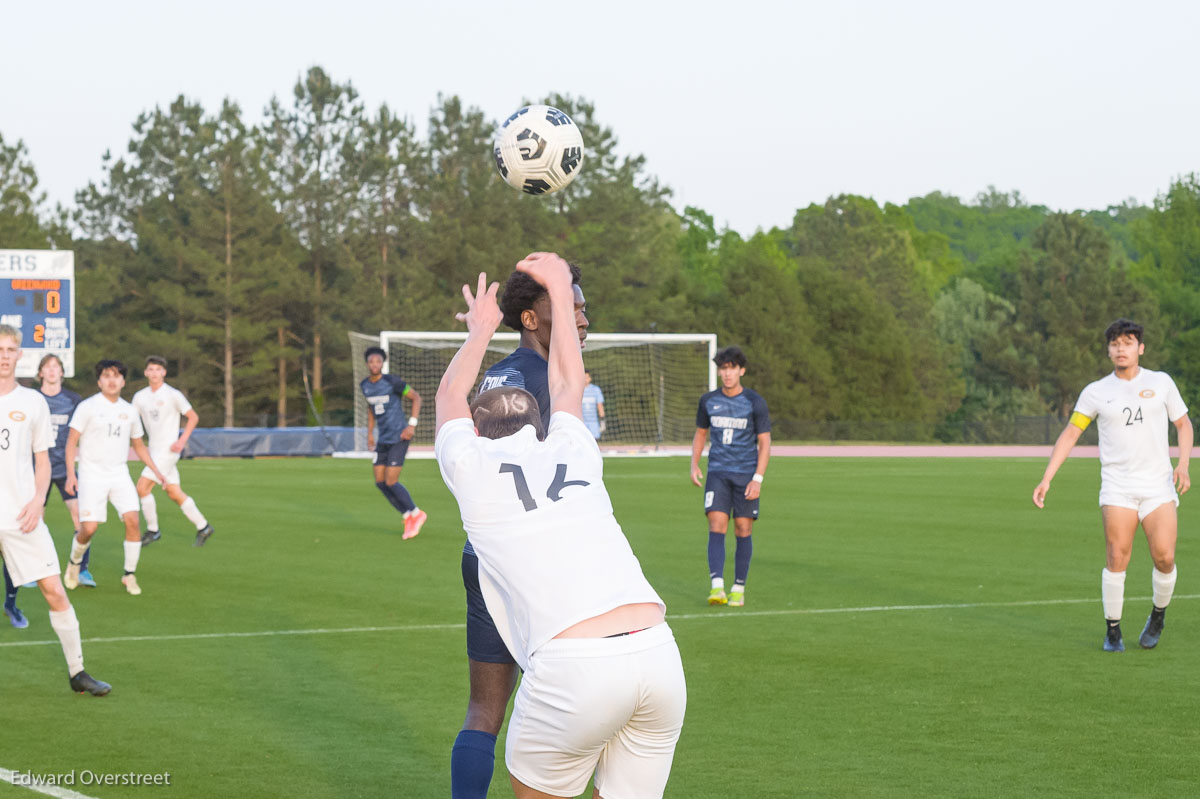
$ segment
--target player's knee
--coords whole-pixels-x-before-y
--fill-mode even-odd
[[[38,586],[52,611],[63,611],[69,609],[70,605],[64,589],[60,580],[46,579],[39,582]]]
[[[385,481],[381,480],[377,480],[375,483],[376,487],[383,493],[386,495],[389,494],[388,485]]]
[[[1157,570],[1162,573],[1170,573],[1175,567],[1174,553],[1152,554],[1152,559]]]
[[[482,731],[497,736],[503,724],[507,705],[507,700],[500,702],[494,697],[477,698],[473,695],[468,704],[468,708],[462,729]]]
[[[178,485],[170,484],[164,487],[168,497],[178,504],[184,503],[188,498]]]

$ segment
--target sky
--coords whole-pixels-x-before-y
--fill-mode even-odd
[[[423,129],[439,95],[455,95],[500,120],[527,99],[558,92],[594,102],[597,119],[615,132],[621,153],[645,155],[647,170],[672,190],[675,207],[698,206],[741,234],[790,224],[796,210],[846,192],[897,203],[938,190],[968,200],[991,185],[1056,210],[1101,209],[1131,198],[1149,204],[1183,173],[1200,172],[1200,90],[1194,40],[1200,25],[1200,3],[1190,2],[875,2],[661,2],[657,0],[541,3],[426,2],[198,0],[189,2],[6,2],[0,53],[0,134],[8,144],[23,139],[50,203],[73,204],[75,191],[102,177],[102,154],[123,154],[138,114],[184,95],[214,112],[226,96],[240,103],[247,121],[258,121],[271,96],[285,98],[308,67],[320,64],[336,81],[353,83],[369,110],[385,103]]]

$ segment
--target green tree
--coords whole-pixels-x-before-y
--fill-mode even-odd
[[[38,178],[24,142],[18,139],[14,145],[8,145],[0,134],[0,248],[11,249],[46,249],[50,244],[47,230],[43,227],[41,206],[45,203],[45,196],[38,188]]]

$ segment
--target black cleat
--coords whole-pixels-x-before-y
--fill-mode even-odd
[[[141,541],[142,546],[144,547],[160,539],[161,537],[161,532],[157,530],[147,530],[143,535]]]
[[[1105,640],[1103,646],[1104,651],[1109,652],[1123,652],[1125,649],[1123,643],[1119,621],[1108,621]]]
[[[202,547],[213,533],[214,531],[212,526],[209,524],[197,532],[194,544],[195,547]]]
[[[1152,611],[1140,636],[1139,641],[1140,646],[1147,649],[1153,649],[1158,643],[1164,627],[1165,613],[1165,608],[1161,609],[1155,607]]]
[[[111,690],[111,685],[93,678],[85,671],[81,671],[69,678],[70,686],[73,691],[80,694],[88,693],[94,696],[106,696]]]

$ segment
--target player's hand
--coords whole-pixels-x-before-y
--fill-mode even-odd
[[[516,270],[527,274],[540,284],[548,289],[557,288],[569,288],[572,280],[569,266],[567,262],[555,253],[535,252],[526,257],[516,265]]]
[[[747,485],[743,496],[748,500],[755,500],[759,498],[761,491],[761,484],[755,480],[751,480]]]
[[[17,517],[19,528],[22,533],[28,533],[33,531],[37,526],[42,516],[44,508],[44,503],[39,501],[35,498],[28,503],[22,508]]]
[[[158,479],[159,484],[165,489],[167,482],[164,475],[156,468],[153,470]]]
[[[1044,500],[1050,486],[1049,481],[1044,480],[1035,487],[1032,498],[1034,504],[1039,508],[1044,508]]]
[[[691,469],[691,479],[694,485],[698,486],[702,486],[703,474],[699,466],[693,466]]]
[[[175,453],[182,453],[187,443],[181,440],[178,440],[170,446],[170,450]]]
[[[64,491],[68,494],[77,494],[78,482],[75,474],[69,474],[64,483]]]
[[[1187,492],[1190,487],[1190,478],[1187,465],[1181,464],[1174,469],[1173,478],[1178,493],[1183,494]]]
[[[499,327],[502,317],[496,298],[499,286],[499,282],[493,282],[488,288],[485,273],[480,272],[478,280],[478,286],[476,294],[472,296],[469,286],[463,285],[462,290],[467,306],[467,312],[456,314],[456,319],[466,323],[469,333],[483,332],[490,336]]]
[[[405,427],[401,434],[401,438],[406,441],[411,440],[415,432],[415,428],[410,425]]]

